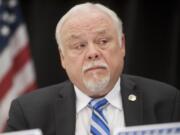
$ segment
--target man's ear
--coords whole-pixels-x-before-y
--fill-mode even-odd
[[[61,64],[61,65],[65,70],[66,68],[64,58],[64,56],[61,50],[59,49],[60,58]]]
[[[121,41],[121,45],[125,50],[125,37],[124,33],[122,33]]]
[[[124,57],[126,52],[125,49],[126,51],[125,46],[125,36],[123,32],[121,39],[121,46],[122,52],[124,55]]]

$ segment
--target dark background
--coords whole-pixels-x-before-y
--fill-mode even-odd
[[[180,88],[180,70],[178,70],[180,67],[180,46],[179,48],[180,40],[180,4],[179,0],[159,1],[161,0],[100,0],[92,2],[99,2],[109,7],[115,11],[123,21],[125,35],[126,37],[126,63],[124,72],[131,74],[138,75],[166,82]],[[86,2],[85,0],[20,0],[20,4],[22,8],[23,13],[25,22],[26,22],[29,34],[32,55],[34,62],[37,75],[37,79],[39,87],[44,87],[53,84],[58,83],[67,79],[65,72],[60,65],[60,61],[56,42],[54,36],[56,24],[62,15],[75,4]]]

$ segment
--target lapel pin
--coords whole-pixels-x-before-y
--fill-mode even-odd
[[[133,94],[131,94],[128,96],[128,100],[132,101],[136,101],[137,97]]]

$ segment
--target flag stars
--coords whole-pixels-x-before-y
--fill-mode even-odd
[[[8,12],[4,12],[2,15],[2,20],[8,23],[14,23],[15,22],[16,16],[13,14],[9,14]]]
[[[4,25],[4,26],[0,28],[0,36],[4,36],[4,37],[9,35],[10,33],[10,28],[8,26]]]
[[[9,0],[9,4],[8,2],[9,7],[13,8],[14,7],[17,5],[17,0]]]

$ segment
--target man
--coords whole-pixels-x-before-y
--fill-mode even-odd
[[[113,134],[116,129],[121,127],[146,124],[180,121],[180,92],[175,88],[166,84],[136,76],[124,75],[122,73],[124,63],[125,49],[125,39],[122,30],[122,22],[113,11],[99,4],[86,3],[75,6],[62,17],[57,25],[56,32],[56,37],[59,47],[61,62],[64,69],[65,69],[70,80],[60,84],[41,89],[21,97],[13,101],[10,111],[7,126],[7,131],[19,130],[36,128],[40,128],[45,135],[75,135],[101,134],[106,135]]]

